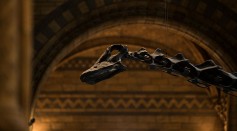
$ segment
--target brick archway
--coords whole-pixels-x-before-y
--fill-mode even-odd
[[[236,21],[236,15],[230,10],[216,1],[209,2],[200,0],[194,2],[184,1],[172,1],[167,3],[168,17],[168,21],[165,21],[165,14],[164,1],[148,0],[150,1],[130,1],[126,3],[122,1],[102,0],[103,1],[92,0],[82,1],[70,0],[55,10],[44,19],[35,29],[35,48],[34,67],[33,90],[33,97],[35,97],[39,89],[43,77],[56,61],[60,60],[59,54],[64,55],[68,55],[61,52],[71,45],[71,48],[77,47],[80,43],[72,43],[79,36],[84,37],[91,34],[88,33],[89,30],[94,30],[115,24],[120,25],[118,24],[128,19],[141,19],[145,23],[151,19],[158,21],[171,28],[175,28],[205,43],[200,47],[209,52],[214,52],[212,55],[226,58],[223,62],[230,70],[236,68],[236,66],[233,60],[236,56],[236,53],[229,49],[236,48],[236,32],[237,26]],[[34,98],[32,104],[34,107]],[[211,50],[215,48],[215,51]]]

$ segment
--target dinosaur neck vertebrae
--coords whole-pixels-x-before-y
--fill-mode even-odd
[[[220,66],[215,64],[213,60],[208,60],[203,63],[199,65],[195,65],[189,62],[189,60],[184,57],[181,53],[177,54],[173,57],[166,56],[161,49],[156,49],[154,53],[150,54],[147,52],[145,48],[142,48],[138,51],[132,52],[128,51],[127,47],[123,45],[111,45],[101,56],[93,66],[89,69],[83,72],[80,78],[83,82],[90,84],[95,84],[103,80],[110,78],[126,69],[126,66],[122,64],[122,60],[125,59],[137,60],[145,63],[149,65],[150,69],[157,70],[161,70],[172,75],[186,77],[188,81],[198,86],[206,88],[212,85],[217,87],[225,92],[237,92],[237,73],[229,73],[223,70]],[[118,50],[118,53],[114,55],[111,55],[114,50]]]

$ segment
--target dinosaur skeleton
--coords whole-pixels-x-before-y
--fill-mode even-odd
[[[169,57],[162,53],[162,49],[156,49],[154,53],[150,54],[143,48],[138,51],[132,52],[128,51],[127,47],[123,45],[118,44],[109,46],[107,49],[96,62],[92,67],[82,73],[80,78],[82,82],[86,82],[88,84],[95,84],[99,82],[112,77],[117,74],[126,70],[126,66],[122,64],[122,60],[125,59],[137,60],[145,63],[149,65],[150,69],[157,70],[161,70],[172,75],[176,76],[180,76],[187,77],[188,81],[200,87],[206,88],[212,85],[216,86],[221,90],[227,93],[232,92],[237,92],[237,73],[229,73],[223,70],[220,66],[215,64],[212,60],[208,60],[203,63],[199,65],[194,65],[180,53],[175,55],[174,57]],[[118,50],[118,53],[114,55],[111,55],[114,50]]]

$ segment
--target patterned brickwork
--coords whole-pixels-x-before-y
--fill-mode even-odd
[[[194,21],[199,18],[200,22],[203,22],[209,26],[211,26],[205,18],[205,21],[200,19],[207,17],[213,18],[215,19],[210,19],[211,21],[214,20],[219,20],[216,22],[221,22],[219,23],[215,23],[219,26],[223,26],[228,31],[230,31],[236,28],[236,19],[234,18],[229,18],[226,16],[228,12],[233,14],[234,13],[225,8],[226,10],[221,9],[224,8],[221,4],[217,3],[208,3],[204,1],[200,0],[199,1],[195,1],[196,3],[189,1],[188,0],[188,5],[182,5],[182,1],[171,1],[169,4],[170,14],[171,20],[173,16],[176,20],[183,20],[178,18],[188,16],[187,12],[183,12],[182,10],[177,10],[179,9],[174,6],[191,9],[196,9],[196,10],[199,16],[201,14],[200,13],[206,17],[199,17],[193,18],[191,19],[194,20]],[[78,5],[75,9],[67,10],[61,10],[57,12],[58,13],[57,20],[58,23],[62,23],[62,21],[65,21],[62,25],[60,28],[64,28],[65,24],[69,24],[65,20],[65,16],[71,15],[80,15],[86,13],[93,12],[93,9],[96,9],[95,3],[97,3],[93,0],[88,0],[90,1],[74,2],[69,2],[64,5],[65,7],[68,6],[70,7],[74,5],[71,4]],[[46,37],[51,37],[49,32],[53,33],[52,28],[48,28],[48,27],[44,25],[42,25],[46,27],[42,28],[39,28],[40,30],[45,29],[48,33],[45,32]],[[108,6],[113,3],[119,4],[120,2],[108,0],[103,2],[103,3],[108,4]],[[216,18],[212,17],[212,15],[214,16],[216,12],[220,12],[222,15]],[[163,3],[159,1],[156,2],[158,3],[153,3],[159,7],[163,5]],[[54,20],[51,18],[53,20],[46,20],[41,23],[49,22],[49,24]],[[137,3],[137,5],[143,4],[147,4],[147,2],[142,2],[144,3]],[[70,14],[67,15],[61,15],[66,13],[62,11],[65,11]],[[73,14],[75,10],[78,10],[77,14]],[[165,10],[159,10],[163,15],[164,11]],[[198,25],[193,25],[199,27],[201,24],[200,25],[196,23],[194,23]],[[217,9],[214,8],[213,4],[215,4]],[[232,26],[234,28],[229,28],[228,26]],[[36,28],[37,33],[38,35],[38,28]],[[182,22],[189,22],[187,21],[179,21]],[[204,30],[208,33],[209,30]],[[53,15],[56,15],[56,11]],[[221,35],[225,36],[227,35],[223,34]],[[188,24],[193,24],[191,23],[185,23]],[[224,25],[228,25],[227,26],[226,28]],[[74,18],[78,18],[77,16]],[[232,33],[233,32],[228,32],[230,33]],[[212,25],[215,26],[217,25]]]
[[[37,24],[47,15],[59,6],[65,2],[69,0],[33,0],[34,2],[33,1],[34,6],[33,4],[34,8],[34,23]]]
[[[43,93],[44,95],[39,97],[37,104],[37,113],[45,113],[50,114],[54,113],[75,114],[96,114],[105,115],[112,114],[116,115],[123,114],[158,114],[162,115],[171,114],[188,114],[188,113],[196,115],[206,114],[207,115],[214,115],[213,107],[208,98],[205,94],[196,94],[186,93],[188,94],[182,93],[174,94],[170,93],[160,92],[154,93],[156,92],[84,92],[75,92],[59,94],[51,93]]]

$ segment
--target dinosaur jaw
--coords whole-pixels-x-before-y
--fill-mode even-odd
[[[80,77],[81,81],[92,85],[97,83],[106,79],[108,79],[112,77],[121,72],[125,71],[125,66],[120,63],[121,62],[113,63],[107,62],[103,62],[101,63],[93,65],[90,69],[89,69],[82,73],[82,75]]]

